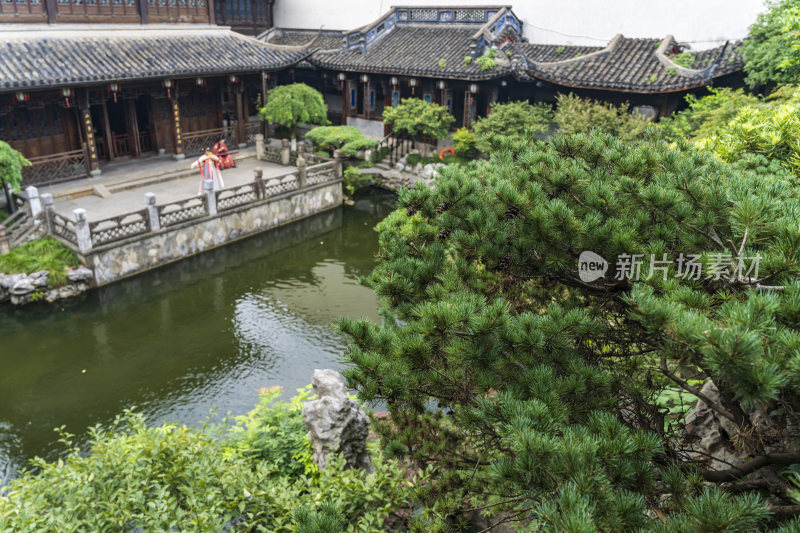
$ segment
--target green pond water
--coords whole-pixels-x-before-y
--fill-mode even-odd
[[[220,413],[244,414],[258,402],[258,388],[280,384],[288,394],[310,382],[314,368],[337,368],[347,339],[331,326],[339,316],[378,318],[378,300],[370,289],[357,284],[358,277],[369,273],[374,266],[378,239],[373,227],[394,208],[395,196],[371,191],[351,207],[342,207],[89,293],[83,299],[58,306],[37,305],[26,308],[0,307],[0,486],[33,456],[56,458],[60,451],[53,428],[64,424],[69,432],[83,436],[88,426],[107,422],[127,407],[135,406],[155,424],[168,419],[194,425],[206,418],[213,407]]]

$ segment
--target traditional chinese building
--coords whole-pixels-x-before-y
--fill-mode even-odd
[[[468,126],[479,116],[487,114],[492,102],[516,99],[551,102],[557,93],[570,91],[610,101],[628,101],[655,116],[670,113],[686,93],[713,84],[734,84],[741,76],[742,63],[736,42],[694,54],[682,67],[672,59],[685,48],[670,35],[662,39],[627,39],[619,34],[603,48],[531,44],[523,36],[523,24],[510,7],[395,7],[371,24],[351,31],[272,28],[255,38],[234,31],[253,32],[271,24],[271,0],[8,0],[0,2],[0,135],[34,163],[24,171],[26,184],[41,184],[93,174],[116,161],[156,154],[193,155],[223,136],[232,144],[245,143],[260,127],[255,111],[270,86],[302,81],[323,91],[333,123],[355,125],[371,137],[384,137],[383,110],[411,95],[442,104],[457,117],[456,126]]]
[[[270,72],[298,62],[305,52],[284,51],[216,24],[218,12],[229,23],[248,19],[257,3],[261,26],[248,22],[252,34],[271,24],[271,0],[101,0],[13,0],[0,3],[0,137],[24,154],[34,165],[24,170],[26,184],[49,183],[100,172],[104,164],[149,154],[193,154],[223,136],[234,142],[245,142],[256,126],[249,123]]]
[[[508,6],[486,7],[441,7],[395,7],[373,23],[353,31],[325,31],[273,28],[258,38],[268,43],[290,45],[306,44],[314,51],[298,68],[278,74],[280,82],[290,79],[309,83],[324,92],[334,122],[355,125],[376,137],[383,131],[380,119],[384,107],[396,104],[401,98],[415,96],[444,105],[456,116],[458,125],[468,126],[477,116],[486,115],[492,102],[516,99],[552,102],[558,92],[571,92],[613,102],[626,101],[655,116],[668,114],[677,107],[686,93],[714,83],[734,84],[740,81],[743,62],[734,43],[693,54],[690,66],[680,66],[672,58],[686,48],[671,36],[660,39],[630,39],[618,34],[604,47],[569,46],[531,44],[523,36],[523,23]]]

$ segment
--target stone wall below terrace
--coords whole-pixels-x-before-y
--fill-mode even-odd
[[[99,286],[217,247],[246,236],[255,234],[340,206],[343,200],[341,180],[295,192],[289,193],[253,204],[249,204],[209,217],[203,217],[115,243],[93,249],[84,255],[85,264],[94,270],[95,282]]]

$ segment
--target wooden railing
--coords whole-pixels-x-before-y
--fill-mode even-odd
[[[139,144],[139,149],[140,153],[148,152],[153,151],[151,135],[149,131],[141,131],[138,136]]]
[[[118,157],[126,155],[130,155],[131,152],[129,142],[129,138],[128,134],[117,134],[112,132],[112,139],[114,150],[114,155]]]
[[[26,186],[33,185],[39,186],[87,176],[86,159],[84,149],[74,150],[74,151],[29,158],[31,165],[22,169],[23,179],[22,184]]]
[[[226,128],[219,128],[187,133],[183,137],[184,151],[186,155],[196,155],[202,153],[205,148],[211,148],[220,138],[224,138],[230,147],[236,145],[235,131],[233,127]]]

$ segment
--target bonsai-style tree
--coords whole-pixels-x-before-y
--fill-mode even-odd
[[[488,116],[478,119],[473,127],[476,138],[476,148],[487,154],[491,148],[488,142],[488,136],[493,133],[500,135],[514,137],[521,137],[526,134],[544,134],[548,132],[550,123],[554,120],[551,105],[540,103],[532,105],[526,101],[514,101],[506,103],[492,103],[491,112]]]
[[[394,133],[415,137],[420,134],[428,136],[438,140],[445,138],[449,131],[450,126],[456,119],[442,106],[434,103],[430,103],[418,98],[407,98],[402,100],[398,106],[393,108],[386,108],[383,113],[384,123],[390,125]]]
[[[356,128],[351,126],[319,126],[306,133],[305,138],[313,142],[315,149],[331,152],[336,149],[340,149],[343,154],[349,157],[355,156],[358,151],[374,149],[378,144],[377,141],[366,138],[362,132]]]
[[[788,85],[800,83],[800,0],[768,0],[768,10],[758,16],[757,22],[750,27],[749,38],[744,40],[742,47],[742,54],[745,60],[746,80],[751,87],[762,85]]]
[[[9,144],[4,141],[0,141],[0,179],[6,199],[8,212],[13,213],[13,201],[11,197],[11,191],[18,192],[22,181],[22,166],[30,166],[30,162],[19,152],[12,148]]]
[[[800,430],[800,195],[789,174],[753,176],[692,147],[651,140],[627,143],[597,131],[590,134],[557,135],[546,141],[499,139],[490,160],[444,168],[435,188],[401,189],[398,209],[379,225],[379,264],[367,281],[384,301],[384,323],[342,320],[341,328],[352,337],[346,378],[364,400],[386,402],[391,416],[378,424],[382,442],[389,452],[438,469],[436,479],[423,496],[428,516],[420,516],[423,531],[440,531],[444,519],[455,520],[469,510],[486,514],[493,523],[513,521],[532,531],[658,531],[662,532],[751,531],[791,522],[796,532],[800,511],[793,482],[800,463],[797,435]],[[699,399],[703,402],[687,424],[686,414]]]
[[[321,93],[305,84],[301,83],[278,86],[268,92],[267,102],[265,106],[260,109],[259,114],[260,118],[270,123],[289,127],[291,132],[291,140],[296,140],[296,127],[299,123],[324,125],[328,123],[327,116],[327,106]]]

